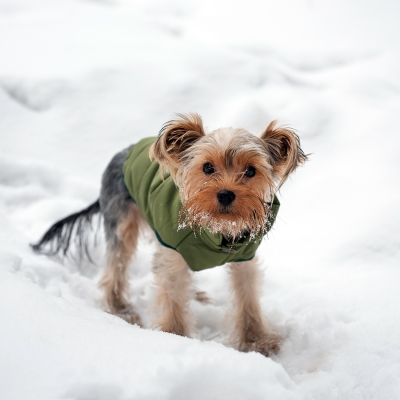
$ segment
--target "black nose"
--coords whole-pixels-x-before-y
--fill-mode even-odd
[[[219,203],[225,206],[227,206],[231,204],[235,199],[236,196],[235,195],[232,191],[222,190],[219,192],[218,192],[217,196]]]

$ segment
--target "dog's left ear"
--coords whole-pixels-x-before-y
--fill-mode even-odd
[[[188,149],[198,140],[205,135],[202,119],[197,113],[190,113],[188,114],[178,114],[178,119],[167,122],[162,128],[156,141],[151,148],[149,155],[151,159],[155,159],[174,176],[176,171],[179,167],[184,152]]]
[[[300,146],[300,140],[297,134],[293,130],[283,127],[277,127],[277,121],[275,120],[270,123],[266,130],[262,133],[261,138],[267,146],[271,158],[271,162],[273,169],[273,174],[276,180],[278,181],[277,190],[281,187],[291,173],[294,172],[297,167],[308,159],[304,153]]]

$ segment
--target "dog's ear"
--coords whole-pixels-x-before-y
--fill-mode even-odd
[[[198,140],[205,135],[201,116],[195,113],[190,113],[188,114],[178,114],[178,119],[167,122],[162,128],[156,141],[151,148],[149,156],[157,161],[173,175],[179,167],[182,155],[189,148]]]
[[[297,134],[293,130],[283,127],[277,127],[277,121],[275,120],[270,123],[266,130],[262,133],[261,138],[266,145],[271,158],[271,162],[273,169],[273,174],[277,181],[278,181],[277,190],[281,187],[291,173],[301,164],[307,161],[307,157],[304,153],[300,146],[300,140]]]

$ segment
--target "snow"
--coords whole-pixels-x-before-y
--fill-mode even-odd
[[[399,3],[393,0],[344,1],[302,0],[228,2],[168,0],[162,2],[117,0],[0,0],[0,398],[5,399],[131,400],[138,399],[400,399],[400,303],[399,158],[400,60]],[[285,340],[280,353],[270,359],[254,353],[244,354],[227,347],[224,320],[230,301],[226,269],[220,268],[196,273],[197,286],[212,299],[211,304],[192,303],[197,319],[197,338],[189,339],[133,326],[103,311],[98,286],[105,251],[101,231],[93,251],[97,264],[62,262],[33,254],[29,247],[54,221],[87,206],[98,197],[101,174],[113,154],[141,138],[153,135],[177,112],[198,111],[210,129],[231,125],[260,133],[275,118],[297,129],[310,160],[281,190],[281,207],[277,222],[260,251],[265,276],[262,310]],[[153,244],[143,240],[131,270],[131,298],[150,329],[155,295],[150,267]]]

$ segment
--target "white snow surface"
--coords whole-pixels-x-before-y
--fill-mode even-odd
[[[400,399],[400,157],[400,3],[396,0],[336,0],[229,1],[139,0],[0,0],[0,398],[5,400],[258,399]],[[133,326],[103,311],[98,283],[103,267],[104,241],[100,230],[92,250],[97,264],[64,262],[33,254],[28,244],[36,241],[53,222],[85,207],[98,198],[102,171],[115,153],[143,137],[156,135],[163,124],[179,112],[200,112],[209,130],[224,126],[242,127],[259,134],[274,118],[297,129],[310,160],[281,188],[281,209],[273,231],[259,250],[265,275],[262,300],[263,312],[284,339],[280,354],[269,358],[253,353],[244,354],[228,347],[224,319],[231,302],[226,269],[222,267],[195,274],[197,286],[208,293],[212,304],[192,303],[197,319],[197,336],[191,339]],[[130,273],[131,298],[150,329],[155,294],[150,269],[153,245],[143,240]]]

